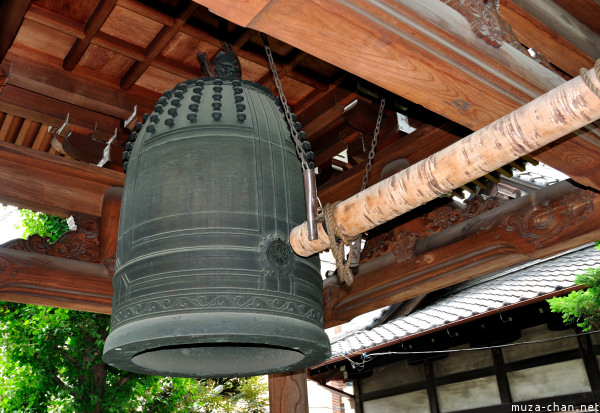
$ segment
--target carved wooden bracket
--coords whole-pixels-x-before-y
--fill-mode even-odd
[[[99,220],[96,218],[90,218],[76,217],[77,230],[69,231],[61,236],[56,242],[52,243],[49,237],[42,237],[36,234],[28,237],[27,239],[16,239],[8,242],[1,246],[4,248],[25,251],[88,262],[98,263],[100,257],[98,236],[99,234]]]
[[[361,264],[350,289],[338,285],[336,280],[325,279],[323,292],[326,328],[349,320],[357,315],[392,304],[515,264],[546,257],[598,239],[600,235],[600,215],[596,213],[600,206],[600,197],[598,193],[575,186],[567,180],[502,204],[492,210],[484,208],[485,202],[475,209],[481,214],[459,223],[451,221],[450,217],[459,215],[448,212],[448,227],[441,229],[445,224],[438,224],[429,226],[440,230],[429,235],[423,232],[417,237],[415,246],[410,250],[413,256],[401,262],[393,250],[396,234],[401,233],[399,227],[380,235],[371,253],[380,255]],[[411,230],[418,232],[415,224]]]
[[[484,212],[498,207],[500,204],[499,199],[490,197],[486,198],[480,195],[474,195],[466,201],[464,206],[453,207],[449,205],[442,206],[423,216],[425,224],[424,229],[429,233],[435,233],[471,218],[479,215]]]
[[[555,71],[546,57],[534,50],[531,54],[521,43],[513,32],[511,27],[500,15],[498,11],[500,6],[499,0],[441,0],[447,5],[451,7],[463,15],[470,25],[474,33],[488,44],[497,48],[501,46],[505,42],[533,59],[548,69]]]

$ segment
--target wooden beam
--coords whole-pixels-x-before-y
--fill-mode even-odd
[[[594,65],[594,59],[540,21],[535,18],[535,15],[530,14],[512,0],[505,0],[502,4],[499,10],[500,14],[511,26],[519,41],[527,47],[531,47],[540,52],[553,64],[574,77],[579,74],[579,69],[583,67],[588,68]]]
[[[432,200],[546,145],[600,117],[600,99],[580,76],[558,87],[487,126],[417,163],[372,186],[352,197],[335,205],[333,216],[337,230],[336,236],[344,235],[350,237],[358,235]],[[330,247],[328,237],[320,223],[318,240],[309,241],[307,224],[305,223],[292,229],[290,236],[290,243],[295,252],[302,256],[308,256]],[[593,87],[598,88],[600,82],[593,69],[586,72]]]
[[[109,16],[116,5],[117,0],[100,0],[100,1],[86,25],[85,32],[85,37],[81,39],[77,39],[66,56],[63,62],[63,68],[68,71],[73,70],[82,57],[89,46],[93,38],[99,31],[102,26]]]
[[[346,322],[358,315],[442,288],[515,264],[548,257],[598,239],[600,235],[600,215],[595,213],[600,207],[600,195],[592,191],[585,190],[564,181],[555,185],[509,202],[461,223],[411,243],[401,237],[397,238],[391,249],[396,251],[375,258],[360,265],[351,288],[339,285],[336,278],[325,279],[323,291],[326,327]]]
[[[0,247],[0,300],[73,309],[107,314],[111,314],[112,290],[112,281],[108,270],[104,265],[51,256],[30,252],[8,249]]]
[[[67,216],[76,213],[97,217],[101,216],[101,211],[104,194],[109,187],[123,187],[125,174],[91,165],[8,143],[0,142],[0,183],[0,202],[20,207],[62,216]]]
[[[185,8],[177,18],[172,26],[163,28],[153,40],[146,50],[145,59],[134,63],[121,80],[121,88],[126,90],[130,89],[146,70],[152,62],[163,50],[166,46],[175,36],[186,22],[195,12],[198,8],[198,5],[192,2]]]
[[[25,17],[25,15],[33,0],[21,0],[19,1],[3,1],[0,7],[0,63],[3,61],[15,38]]]
[[[286,413],[290,412],[301,413],[308,413],[308,401],[307,376],[305,371],[298,372],[274,374],[268,375],[270,413]]]
[[[548,27],[560,37],[564,38],[593,59],[600,58],[600,36],[573,16],[560,6],[553,0],[511,0],[531,15],[540,20],[544,25]],[[597,27],[597,22],[591,27]],[[504,4],[500,8],[501,12]],[[580,3],[578,1],[573,3]]]
[[[416,2],[411,0],[341,0],[333,2],[324,0],[280,0],[262,1],[260,6],[245,10],[235,2],[218,0],[194,0],[207,7],[214,13],[240,25],[264,32],[287,43],[473,130],[481,128],[532,99],[562,83],[563,79],[508,44],[497,48],[487,45],[473,33],[469,24],[463,16],[439,0],[424,0]],[[563,163],[564,156],[558,149],[545,151],[541,161],[582,182],[586,179],[573,171],[579,163]],[[575,158],[582,156],[587,160],[594,160],[587,156],[587,148],[578,148],[577,144],[585,142],[586,138],[574,137],[568,156]],[[595,176],[584,183],[600,189],[600,176]]]
[[[98,113],[98,124],[102,128],[104,118],[111,117],[120,120],[127,119],[132,113],[134,106],[138,105],[138,113],[151,112],[159,95],[153,92],[124,91],[117,87],[98,82],[75,73],[65,71],[48,65],[44,65],[15,56],[11,64],[10,72],[6,81],[8,85],[60,101]],[[114,127],[106,131],[112,135]],[[72,108],[71,112],[75,113],[76,109]]]

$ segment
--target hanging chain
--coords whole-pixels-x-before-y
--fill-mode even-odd
[[[291,112],[286,99],[280,79],[278,75],[277,70],[270,47],[269,48],[267,37],[264,33],[260,33],[263,40],[266,53],[271,71],[273,75],[275,84],[277,88],[279,96],[284,112],[295,146],[297,154],[301,161],[303,170],[309,169],[309,166],[306,160],[305,151],[299,138]]]
[[[381,126],[384,111],[385,103],[385,98],[381,98],[380,106],[375,128],[374,133],[373,139],[371,144],[371,148],[368,155],[368,162],[365,168],[365,174],[362,181],[362,186],[361,191],[366,189],[373,162],[374,157]]]

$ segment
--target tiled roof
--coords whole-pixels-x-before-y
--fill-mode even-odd
[[[332,358],[356,353],[387,342],[404,338],[470,317],[501,309],[507,306],[574,286],[575,276],[584,272],[587,268],[600,266],[600,254],[593,245],[587,245],[544,260],[539,260],[507,270],[494,273],[460,284],[453,293],[440,299],[434,303],[407,316],[403,316],[371,329],[363,327],[332,338]]]

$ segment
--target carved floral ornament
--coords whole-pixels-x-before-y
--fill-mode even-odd
[[[442,0],[445,4],[462,14],[470,25],[473,32],[486,43],[494,47],[499,48],[505,42],[533,59],[545,67],[553,70],[548,60],[540,53],[532,49],[529,51],[519,42],[510,25],[499,14],[500,0]]]
[[[100,263],[99,223],[99,219],[95,218],[81,217],[75,216],[75,222],[78,229],[66,232],[56,242],[52,243],[49,237],[42,237],[36,234],[31,236],[26,239],[15,239],[4,244],[0,247],[10,249],[30,252],[58,257],[93,263]],[[114,269],[115,257],[109,257],[102,264],[106,265],[111,274],[114,274]],[[3,272],[2,268],[7,266],[0,262],[0,272]]]
[[[98,239],[99,227],[98,219],[90,218],[76,217],[75,220],[77,226],[77,230],[65,232],[56,242],[52,243],[49,237],[42,237],[36,234],[31,236],[26,239],[16,239],[5,243],[2,247],[10,249],[25,251],[65,258],[88,262],[99,262],[99,243]]]
[[[503,226],[506,231],[515,231],[523,238],[538,248],[543,246],[545,242],[560,234],[564,229],[581,221],[588,215],[594,212],[593,198],[594,198],[592,191],[578,190],[569,193],[562,197],[559,201],[551,203],[547,198],[532,208],[511,214],[504,219]]]

